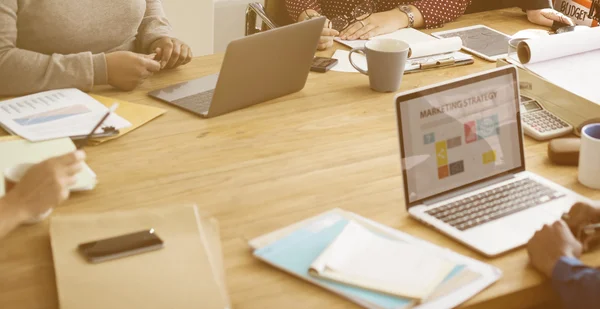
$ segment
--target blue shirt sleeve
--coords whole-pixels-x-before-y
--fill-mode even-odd
[[[554,289],[559,295],[564,309],[585,309],[600,308],[600,271],[586,266],[578,259],[566,257],[562,257],[556,265],[553,271],[552,278],[552,284]]]

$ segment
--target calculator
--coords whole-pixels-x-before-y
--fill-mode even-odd
[[[565,121],[543,108],[538,101],[521,95],[521,118],[525,134],[537,140],[546,140],[569,134],[573,131],[573,127]]]

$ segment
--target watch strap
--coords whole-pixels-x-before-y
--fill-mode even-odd
[[[408,28],[413,28],[414,26],[415,18],[411,7],[407,5],[402,5],[398,6],[398,8],[399,10],[407,15],[408,19]]]

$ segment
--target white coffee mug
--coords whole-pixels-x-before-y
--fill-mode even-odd
[[[592,189],[600,189],[600,123],[585,125],[581,132],[581,143],[579,161],[579,167],[578,178],[580,183]]]
[[[22,163],[24,164],[19,164],[8,168],[4,170],[5,192],[7,193],[14,188],[17,184],[27,172],[34,164],[30,163]],[[33,224],[38,223],[44,220],[52,213],[53,209],[49,209],[49,210],[37,217],[24,222],[26,224]]]

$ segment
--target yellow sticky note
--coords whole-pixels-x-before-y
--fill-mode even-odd
[[[492,150],[482,154],[482,160],[483,164],[487,164],[492,163],[496,161],[496,154],[494,150]]]
[[[434,145],[436,146],[436,151],[437,163],[438,167],[448,165],[447,146],[447,144],[445,140],[443,141],[438,142]]]

